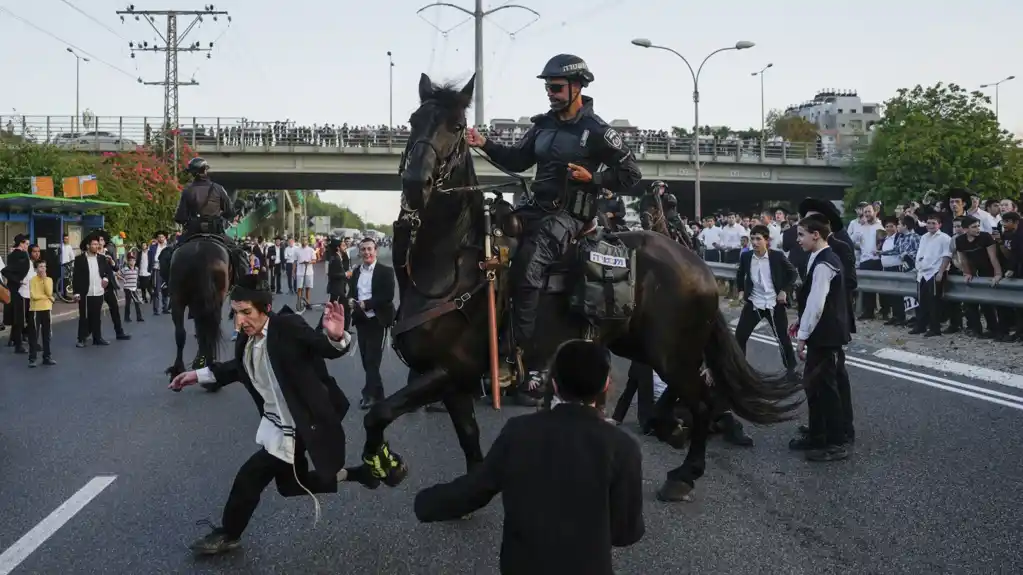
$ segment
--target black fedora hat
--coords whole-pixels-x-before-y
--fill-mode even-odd
[[[944,205],[947,210],[951,212],[951,199],[959,199],[963,202],[964,210],[969,208],[971,204],[971,200],[974,193],[969,190],[969,189],[956,187],[949,190],[944,199]]]
[[[798,211],[801,218],[806,216],[808,212],[816,212],[821,214],[828,218],[833,232],[844,229],[844,224],[840,214],[834,204],[830,201],[817,198],[808,197],[799,204]]]

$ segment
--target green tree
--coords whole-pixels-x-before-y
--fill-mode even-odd
[[[815,142],[819,132],[818,127],[813,123],[799,116],[787,115],[779,117],[775,120],[772,126],[772,130],[774,134],[789,142]]]
[[[1016,194],[1023,184],[1023,153],[1020,148],[1020,141],[1001,129],[989,106],[990,101],[983,93],[969,91],[957,85],[940,83],[934,86],[899,90],[896,96],[887,102],[885,116],[874,128],[871,142],[858,157],[851,169],[856,184],[846,193],[847,206],[859,201],[876,200],[892,205],[920,199],[929,189],[942,193],[955,186],[968,188],[987,198]]]

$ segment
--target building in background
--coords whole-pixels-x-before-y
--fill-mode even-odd
[[[881,121],[881,108],[879,104],[863,102],[855,91],[823,90],[816,94],[811,101],[790,107],[785,110],[786,115],[798,116],[816,125],[821,136],[821,142],[825,149],[848,150],[860,143],[867,144],[872,126]]]

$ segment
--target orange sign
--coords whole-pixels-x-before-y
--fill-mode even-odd
[[[52,197],[54,196],[54,186],[52,177],[47,177],[31,177],[31,186],[32,194],[41,196]]]
[[[63,179],[62,182],[63,194],[65,198],[77,198],[81,197],[78,177],[69,177]]]
[[[84,176],[76,176],[63,179],[63,187],[64,197],[69,198],[80,198],[98,195],[98,182],[95,175],[88,175]]]

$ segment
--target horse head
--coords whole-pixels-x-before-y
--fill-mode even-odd
[[[469,152],[465,138],[467,126],[466,112],[473,98],[475,74],[461,90],[449,85],[436,85],[425,72],[420,78],[419,87],[420,107],[411,115],[409,140],[403,153],[400,169],[403,198],[410,209],[419,210],[425,207],[436,190],[444,187],[456,170],[464,166]]]

